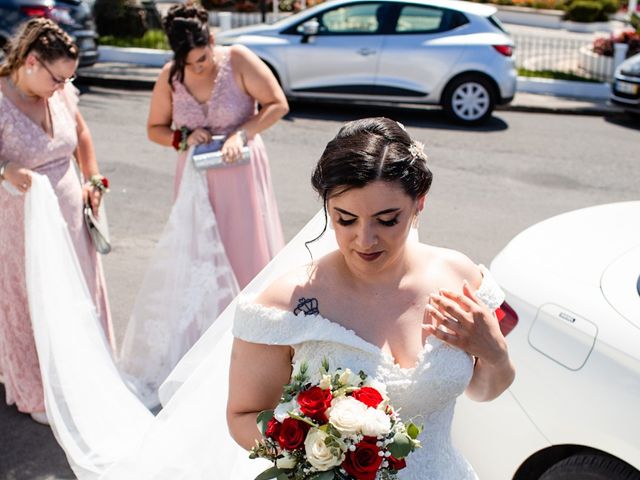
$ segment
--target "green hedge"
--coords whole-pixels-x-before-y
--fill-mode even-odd
[[[99,42],[101,45],[105,45],[121,47],[129,47],[146,48],[168,50],[170,49],[166,36],[163,30],[153,29],[155,30],[148,30],[141,38],[129,37],[103,36],[99,37]]]

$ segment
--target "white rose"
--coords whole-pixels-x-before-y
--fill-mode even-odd
[[[329,389],[331,386],[331,375],[325,374],[323,374],[321,379],[319,383],[319,388],[323,389],[324,390]]]
[[[354,374],[348,367],[339,377],[339,382],[344,385],[350,385],[354,386],[358,385],[361,380],[358,374]]]
[[[289,469],[294,468],[297,462],[295,457],[287,453],[286,453],[280,458],[276,459],[276,467],[282,469]]]
[[[332,400],[332,405],[328,412],[329,421],[335,428],[343,434],[352,436],[361,432],[361,428],[362,420],[366,413],[367,406],[352,397],[339,397]]]
[[[362,420],[362,435],[376,437],[383,435],[387,435],[391,429],[391,424],[389,416],[382,411],[374,408],[366,408],[366,412]]]
[[[344,461],[344,455],[341,451],[339,456],[335,456],[331,449],[326,446],[325,440],[328,436],[328,434],[316,428],[312,428],[308,432],[304,443],[306,456],[309,463],[319,471],[326,471],[340,464]]]
[[[290,401],[285,403],[282,403],[277,406],[274,411],[274,416],[279,422],[283,422],[287,418],[289,417],[289,412],[293,412],[297,414],[300,414],[299,408],[299,404],[295,398]]]

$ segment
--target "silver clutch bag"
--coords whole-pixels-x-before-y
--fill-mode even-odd
[[[94,215],[91,207],[85,204],[83,212],[85,224],[89,233],[91,240],[96,251],[101,254],[108,254],[111,250],[108,228],[106,222],[106,218],[103,210],[100,215],[100,218],[96,218]]]
[[[191,157],[194,165],[197,170],[203,170],[215,168],[221,168],[237,166],[249,163],[250,159],[250,148],[246,146],[242,148],[242,157],[233,163],[228,163],[224,161],[221,149],[227,136],[222,135],[213,135],[211,141],[206,144],[202,144],[195,146],[192,152]]]

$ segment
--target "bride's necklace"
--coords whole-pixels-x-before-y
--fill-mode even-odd
[[[19,87],[16,84],[9,74],[6,78],[7,83],[12,90],[24,101],[28,103],[34,104],[41,98],[36,95],[30,95],[26,93]]]

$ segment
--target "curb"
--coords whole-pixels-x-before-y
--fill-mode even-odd
[[[152,90],[155,84],[155,78],[152,80],[146,77],[127,76],[123,76],[104,74],[93,74],[79,69],[74,84],[85,86],[93,86],[120,89],[145,90]]]

